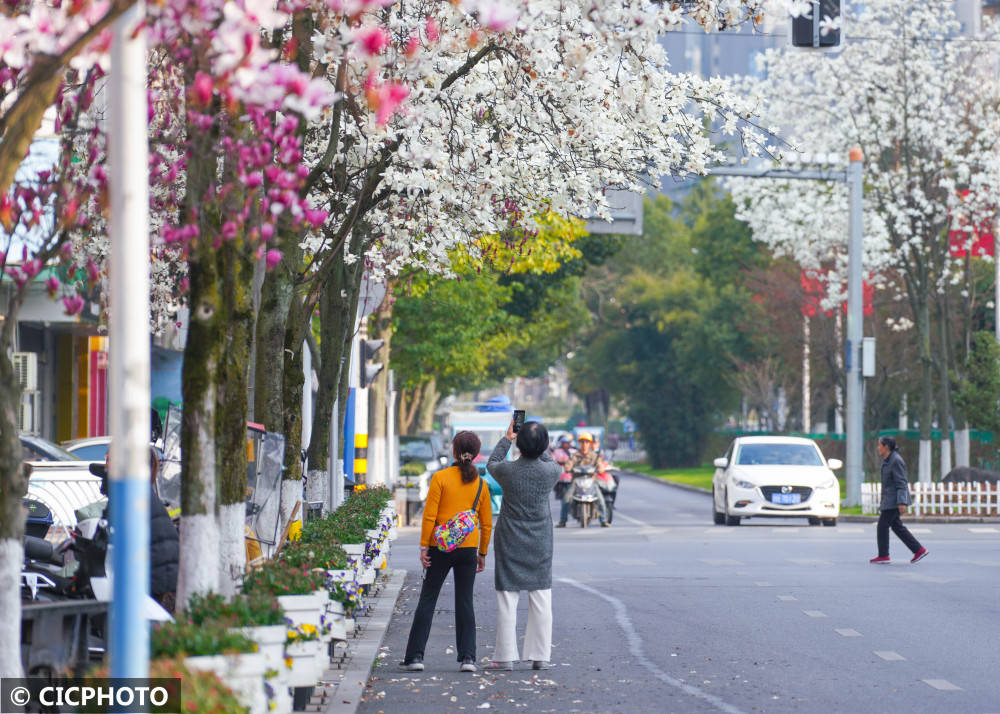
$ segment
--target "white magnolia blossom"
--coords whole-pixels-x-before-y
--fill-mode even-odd
[[[380,107],[390,81],[409,91],[397,114],[381,124],[377,113],[342,107],[334,164],[311,196],[316,207],[331,211],[325,234],[305,241],[312,253],[329,249],[349,231],[365,230],[365,262],[376,277],[413,265],[447,271],[449,251],[482,235],[502,232],[513,220],[524,223],[537,211],[552,210],[563,215],[588,216],[594,206],[601,217],[609,215],[603,191],[608,186],[655,189],[657,176],[701,173],[723,157],[717,141],[727,135],[754,156],[765,146],[765,136],[749,122],[757,108],[731,90],[726,81],[672,73],[660,37],[692,17],[710,27],[725,28],[760,17],[763,1],[708,0],[692,3],[534,0],[508,3],[517,10],[511,32],[489,32],[481,6],[420,0],[385,7],[372,18],[391,33],[392,41],[383,55],[366,61],[358,57],[358,34],[335,24],[315,32],[312,45],[316,62],[329,63],[328,77],[344,72],[336,89],[347,88],[344,102],[350,105],[351,87],[367,87],[368,104]],[[329,120],[315,129],[309,146],[310,162],[331,150]],[[379,183],[359,227],[352,212],[363,187],[374,175]],[[462,67],[484,53],[467,73]],[[705,125],[720,127],[718,134],[707,132]]]
[[[864,152],[864,264],[871,280],[887,269],[899,270],[910,306],[947,287],[950,276],[948,229],[988,225],[995,207],[1000,204],[1000,85],[997,68],[998,33],[989,25],[979,40],[959,37],[951,2],[941,0],[913,3],[906,0],[869,0],[862,4],[846,5],[848,33],[842,52],[831,54],[782,48],[769,50],[762,58],[762,81],[747,81],[747,88],[763,99],[762,116],[784,136],[795,151],[836,156],[846,165],[849,148],[859,146]],[[751,225],[755,238],[809,270],[830,270],[830,302],[840,301],[846,264],[848,202],[844,184],[738,178],[729,182],[742,219]]]

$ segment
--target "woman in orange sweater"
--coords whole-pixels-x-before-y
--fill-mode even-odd
[[[461,672],[476,672],[476,629],[473,602],[473,589],[476,573],[483,571],[492,527],[492,516],[489,492],[473,462],[479,453],[481,442],[475,432],[463,431],[453,437],[454,465],[433,474],[424,508],[420,546],[420,558],[424,573],[421,591],[410,632],[402,667],[410,671],[422,671],[424,652],[440,590],[450,569],[454,571],[457,654]],[[446,553],[433,545],[432,534],[437,526],[446,523],[460,511],[475,510],[478,525],[455,550]]]

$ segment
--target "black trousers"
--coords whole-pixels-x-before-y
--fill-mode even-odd
[[[877,526],[878,556],[883,557],[889,557],[889,533],[890,529],[899,537],[910,551],[914,554],[921,549],[921,545],[905,526],[902,522],[898,508],[881,510]]]
[[[454,570],[457,662],[466,657],[476,658],[476,628],[473,601],[473,588],[476,574],[478,547],[458,548],[448,553],[431,546],[429,550],[431,565],[425,571],[419,599],[409,636],[404,659],[408,662],[418,656],[423,657],[432,624],[435,607],[442,586],[450,570]]]

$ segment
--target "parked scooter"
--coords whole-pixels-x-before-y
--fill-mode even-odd
[[[92,579],[107,577],[106,562],[110,538],[107,521],[101,518],[91,518],[79,522],[68,539],[58,546],[36,536],[24,535],[25,560],[22,567],[21,584],[22,600],[35,601],[52,601],[70,599],[95,599]]]
[[[598,500],[600,496],[596,479],[597,471],[594,466],[577,466],[572,470],[571,515],[580,522],[581,527],[586,528],[598,515]]]

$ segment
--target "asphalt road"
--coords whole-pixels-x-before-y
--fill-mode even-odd
[[[562,712],[817,712],[1000,713],[1000,524],[910,524],[931,555],[912,566],[906,548],[892,535],[891,565],[873,566],[867,560],[875,554],[875,524],[842,523],[836,527],[809,527],[804,520],[751,520],[736,528],[711,524],[710,497],[624,476],[613,528],[557,528],[553,586],[554,632],[553,669],[538,673],[522,662],[514,672],[461,674],[455,661],[453,589],[450,580],[441,594],[423,673],[401,672],[399,666],[420,585],[416,529],[405,529],[393,550],[393,566],[410,572],[360,712],[417,713],[480,710]],[[475,587],[480,659],[492,654],[496,609],[491,558]],[[522,633],[528,598],[522,596],[519,619]]]

